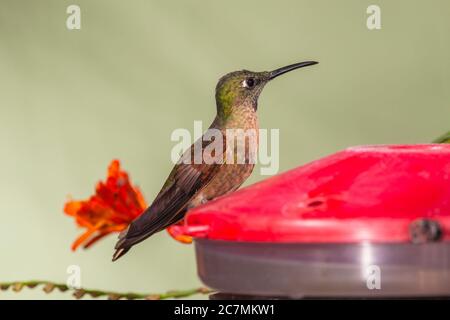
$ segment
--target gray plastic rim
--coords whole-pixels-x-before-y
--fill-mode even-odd
[[[450,296],[450,243],[440,242],[420,244],[401,243],[395,244],[373,244],[369,243],[353,244],[313,244],[236,242],[200,239],[195,239],[195,245],[198,274],[204,284],[218,291],[236,294],[294,298],[315,297],[407,297]]]

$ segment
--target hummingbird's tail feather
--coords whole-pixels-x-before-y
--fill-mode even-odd
[[[112,260],[113,262],[117,260],[129,251],[129,247],[128,249],[119,248],[121,249],[117,249],[114,254]]]
[[[121,232],[120,233],[118,237],[119,239],[115,246],[116,251],[114,252],[112,260],[113,262],[117,260],[124,255],[130,250],[131,246],[127,247],[128,246],[124,246],[126,238],[126,234],[127,234],[130,227],[129,225],[126,229]]]
[[[119,239],[115,247],[116,251],[113,257],[113,262],[122,256],[133,246],[139,243],[158,232],[165,229],[165,228],[183,218],[185,212],[186,200],[182,197],[179,199],[172,199],[173,201],[169,203],[165,202],[165,207],[161,208],[154,204],[151,206],[142,214],[131,223],[128,228],[121,232],[119,236]]]

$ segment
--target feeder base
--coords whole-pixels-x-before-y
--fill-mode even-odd
[[[343,298],[347,297],[362,298],[386,298],[443,297],[450,296],[450,244],[445,242],[420,244],[420,245],[404,243],[393,244],[312,244],[232,242],[202,239],[197,239],[195,242],[198,272],[201,279],[206,285],[220,292],[231,292],[235,295],[252,295],[261,297],[284,297],[297,299],[306,297],[329,298]]]

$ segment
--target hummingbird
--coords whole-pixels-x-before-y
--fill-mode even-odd
[[[162,188],[150,206],[124,230],[120,233],[113,257],[114,262],[130,250],[130,248],[156,233],[183,219],[187,211],[220,196],[226,195],[238,189],[250,175],[254,167],[254,161],[250,161],[250,151],[247,143],[243,151],[227,141],[226,130],[253,130],[256,134],[256,149],[258,144],[258,121],[257,112],[259,96],[266,84],[277,77],[293,70],[317,64],[317,61],[307,61],[289,65],[272,71],[256,72],[245,70],[231,72],[220,78],[216,86],[215,95],[217,114],[208,130],[218,130],[224,138],[221,146],[226,152],[216,154],[222,161],[203,163],[181,161],[181,159],[191,159],[195,154],[195,150],[199,148],[204,152],[213,143],[214,139],[204,139],[205,134],[186,150],[169,175]],[[237,157],[243,157],[244,161],[236,163]]]

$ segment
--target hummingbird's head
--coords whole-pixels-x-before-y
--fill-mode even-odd
[[[232,113],[234,109],[245,107],[252,107],[256,112],[258,99],[261,92],[265,85],[271,80],[283,74],[293,70],[307,66],[313,65],[319,63],[314,61],[308,61],[294,64],[271,71],[255,72],[244,70],[232,72],[222,77],[219,81],[216,87],[216,102],[218,115],[226,117]]]

